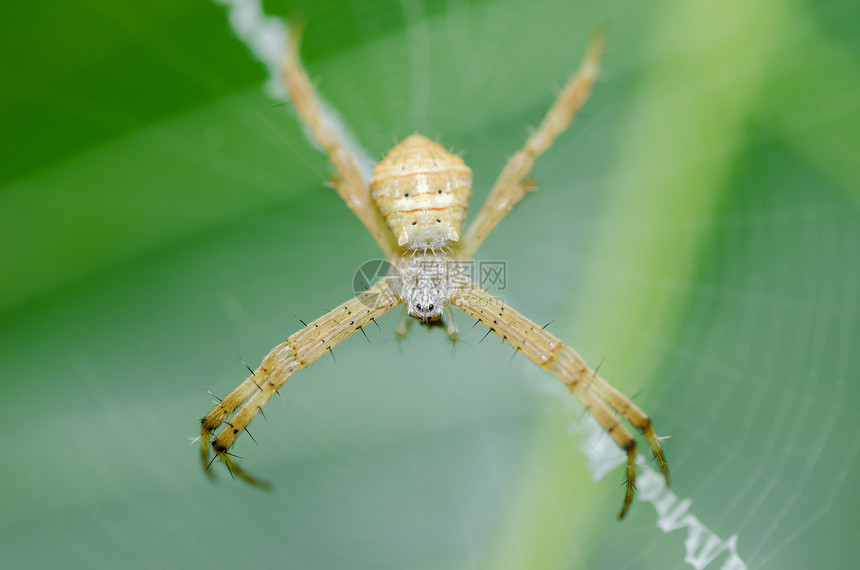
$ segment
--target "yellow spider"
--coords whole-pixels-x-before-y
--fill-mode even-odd
[[[398,336],[406,335],[406,314],[427,324],[437,323],[452,306],[470,315],[533,362],[556,375],[584,405],[627,456],[626,493],[619,517],[625,516],[634,494],[636,443],[629,431],[620,423],[616,413],[644,435],[668,483],[668,468],[650,418],[626,397],[587,366],[580,356],[544,329],[488,293],[456,269],[468,261],[495,225],[535,186],[526,178],[536,159],[568,125],[587,98],[598,71],[604,45],[603,34],[593,37],[578,73],[570,79],[540,125],[505,166],[478,215],[463,235],[473,173],[460,158],[419,134],[411,135],[392,149],[374,169],[369,185],[362,177],[355,160],[326,121],[321,106],[298,56],[300,29],[292,27],[282,74],[298,115],[328,155],[337,175],[333,186],[374,237],[390,263],[391,271],[372,287],[308,325],[271,350],[257,369],[219,403],[201,422],[201,457],[206,470],[210,465],[209,446],[232,473],[253,484],[266,485],[239,467],[229,452],[236,439],[293,372],[307,366],[367,324],[402,303],[406,303],[404,318],[397,330]],[[452,319],[448,320],[448,335],[454,340],[458,334]]]

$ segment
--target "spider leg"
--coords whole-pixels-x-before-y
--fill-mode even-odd
[[[408,333],[410,321],[408,319],[407,308],[405,305],[402,312],[401,318],[398,325],[396,329],[396,335],[398,339],[402,339],[406,337]]]
[[[455,322],[452,310],[450,304],[447,304],[445,308],[446,313],[448,318],[446,327],[446,331],[449,338],[452,342],[456,342],[459,337],[459,330]]]
[[[627,484],[624,502],[619,517],[624,517],[632,500],[635,487],[636,442],[631,434],[617,418],[616,413],[642,433],[655,455],[668,485],[669,479],[665,458],[649,417],[626,397],[588,367],[580,356],[543,328],[483,290],[473,282],[452,294],[452,304],[477,320],[536,364],[554,373],[571,391],[594,417],[613,440],[627,455],[626,480]]]
[[[201,422],[201,457],[204,468],[208,473],[209,463],[209,446],[214,449],[215,457],[227,466],[231,473],[250,483],[262,486],[266,485],[240,468],[229,451],[235,440],[267,402],[283,385],[292,373],[313,363],[332,348],[381,315],[400,304],[402,300],[394,295],[385,278],[371,288],[307,325],[270,351],[261,364],[250,376],[220,402],[215,407]]]
[[[618,412],[633,426],[643,434],[661,470],[667,485],[669,484],[669,475],[666,460],[650,418],[626,396],[593,371],[589,376],[591,382],[590,387],[600,398],[608,403],[610,407]],[[572,357],[579,361],[578,365],[585,366],[584,362],[579,354],[571,350]]]
[[[359,169],[355,157],[338,137],[334,129],[326,120],[322,105],[299,58],[299,46],[301,38],[301,29],[298,25],[290,24],[289,34],[283,68],[283,75],[287,90],[298,114],[315,139],[326,152],[337,173],[332,185],[347,205],[366,227],[378,244],[388,259],[396,250],[393,239],[372,198],[370,190]]]
[[[491,231],[526,194],[536,189],[536,184],[527,178],[536,160],[568,126],[577,112],[586,101],[599,70],[599,65],[605,45],[605,35],[599,31],[594,33],[588,47],[587,52],[576,75],[569,80],[548,112],[538,129],[531,134],[523,147],[510,158],[496,181],[480,211],[466,232],[460,249],[462,258],[469,259]]]

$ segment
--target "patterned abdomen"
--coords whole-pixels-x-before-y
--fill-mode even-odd
[[[442,248],[459,240],[462,232],[471,191],[472,173],[461,158],[448,152],[441,146],[416,133],[408,137],[389,151],[382,161],[376,165],[370,180],[372,195],[399,246],[409,250],[430,250]]]

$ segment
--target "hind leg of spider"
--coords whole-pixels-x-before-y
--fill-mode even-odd
[[[332,184],[339,195],[343,198],[347,205],[365,226],[388,258],[396,251],[394,241],[371,196],[370,190],[360,171],[357,160],[328,119],[323,105],[316,93],[306,71],[300,62],[299,51],[302,28],[292,23],[288,31],[288,38],[283,67],[283,77],[288,93],[297,113],[314,138],[325,151],[336,171]]]
[[[522,148],[514,154],[506,164],[477,215],[466,231],[459,251],[464,259],[470,258],[490,232],[527,193],[536,189],[535,183],[527,179],[536,160],[568,126],[587,99],[598,73],[605,43],[605,34],[601,29],[593,33],[585,56],[576,75],[568,81],[537,129],[530,135]]]

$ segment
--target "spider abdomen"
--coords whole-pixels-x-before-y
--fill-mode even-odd
[[[440,145],[420,135],[415,134],[408,137],[392,149],[374,169],[370,182],[373,197],[399,246],[408,250],[431,250],[445,247],[459,240],[463,230],[469,198],[471,193],[472,173],[461,158],[448,152]]]

